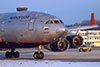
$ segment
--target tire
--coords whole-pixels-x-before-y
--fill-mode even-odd
[[[12,58],[12,53],[10,52],[6,52],[5,55],[6,58]]]
[[[39,52],[35,52],[33,56],[35,60],[36,59],[43,59],[44,57],[44,56],[43,52],[37,53]]]
[[[39,59],[43,59],[44,58],[44,54],[45,53],[41,52],[40,53]]]
[[[33,56],[35,58],[33,59],[38,59],[39,57],[38,52],[35,52]]]
[[[9,53],[11,52],[6,52],[5,55],[6,58],[9,58]]]
[[[14,58],[19,58],[19,56],[20,56],[18,51],[14,52],[14,56],[13,54]]]

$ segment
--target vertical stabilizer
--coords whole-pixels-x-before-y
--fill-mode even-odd
[[[94,13],[91,13],[91,20],[90,25],[96,25],[96,22],[94,17]]]

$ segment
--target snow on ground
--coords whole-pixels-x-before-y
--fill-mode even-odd
[[[57,61],[45,60],[41,61],[43,60],[0,60],[0,67],[81,67],[79,66],[84,67],[100,67],[100,62],[71,62]]]

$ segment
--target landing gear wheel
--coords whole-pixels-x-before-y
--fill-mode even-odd
[[[39,45],[38,48],[38,52],[35,52],[33,56],[35,60],[36,59],[43,59],[44,57],[44,53],[40,51],[42,49],[42,45]]]
[[[33,59],[38,59],[38,52],[35,52],[33,56],[35,58]]]
[[[36,59],[43,59],[44,57],[44,56],[43,52],[38,53],[40,52],[35,52],[33,56],[35,60]]]
[[[6,52],[5,54],[6,58],[12,58],[12,53],[10,52]]]
[[[11,49],[11,52],[6,52],[5,55],[6,58],[19,58],[20,55],[18,51],[15,52],[15,49]]]
[[[42,52],[40,52],[40,58],[38,59],[43,59],[44,57],[44,53]]]
[[[13,53],[15,54],[14,55],[13,54],[14,58],[19,58],[19,52],[17,51]]]

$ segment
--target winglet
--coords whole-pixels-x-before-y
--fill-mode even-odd
[[[90,25],[96,25],[96,22],[94,17],[94,13],[91,13],[91,20]]]

